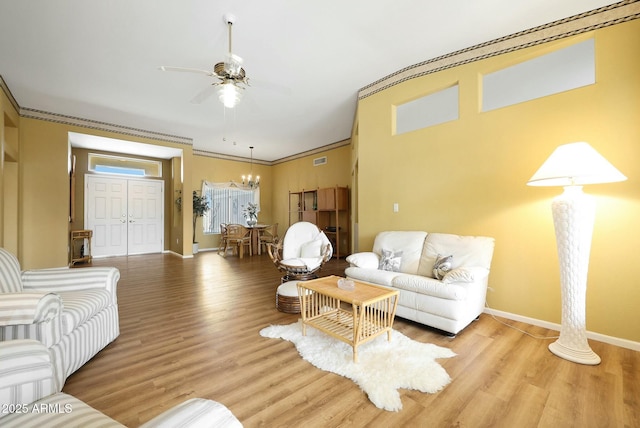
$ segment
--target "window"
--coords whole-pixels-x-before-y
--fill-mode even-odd
[[[220,223],[235,224],[244,224],[243,209],[247,206],[249,202],[254,202],[259,199],[259,190],[248,190],[235,187],[229,187],[229,184],[219,185],[205,182],[203,185],[203,195],[207,198],[210,208],[203,217],[203,229],[205,234],[220,233]]]
[[[456,84],[448,88],[438,91],[403,104],[398,105],[395,110],[396,122],[395,133],[396,135],[459,119],[459,92],[458,85]]]
[[[160,161],[141,159],[92,153],[88,153],[88,170],[99,173],[114,174],[144,177],[162,177],[162,162]]]
[[[483,76],[483,84],[482,111],[488,111],[590,85],[595,83],[595,51],[594,38],[579,43]]]

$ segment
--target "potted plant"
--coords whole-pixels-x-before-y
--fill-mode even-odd
[[[248,224],[246,225],[253,226],[257,223],[257,219],[258,205],[254,203],[249,202],[247,206],[247,207],[244,208],[243,213],[247,223]]]
[[[193,254],[197,254],[198,250],[198,242],[196,242],[196,226],[198,217],[202,217],[209,208],[208,202],[204,196],[198,196],[197,192],[193,191],[192,197],[193,213],[193,236],[192,240],[193,246]],[[176,201],[179,209],[181,209],[182,199],[180,196]]]

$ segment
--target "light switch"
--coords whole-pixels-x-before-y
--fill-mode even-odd
[[[395,212],[399,212],[399,205],[398,203],[394,203],[393,206],[393,211]]]

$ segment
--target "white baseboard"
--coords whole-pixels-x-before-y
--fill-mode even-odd
[[[489,308],[485,308],[484,313],[493,315],[512,320],[521,322],[557,331],[560,331],[560,324],[553,323],[502,311]],[[640,351],[640,342],[614,337],[593,332],[587,331],[587,338],[636,351]]]

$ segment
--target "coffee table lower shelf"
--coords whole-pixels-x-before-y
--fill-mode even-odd
[[[347,292],[339,289],[334,285],[339,277],[331,276],[298,283],[299,296],[301,301],[302,333],[306,336],[306,327],[311,326],[327,334],[352,346],[354,362],[358,362],[357,347],[361,344],[373,339],[386,332],[391,341],[392,326],[397,305],[398,291],[362,283],[356,283],[356,290]],[[351,311],[342,308],[342,302],[351,304]]]

